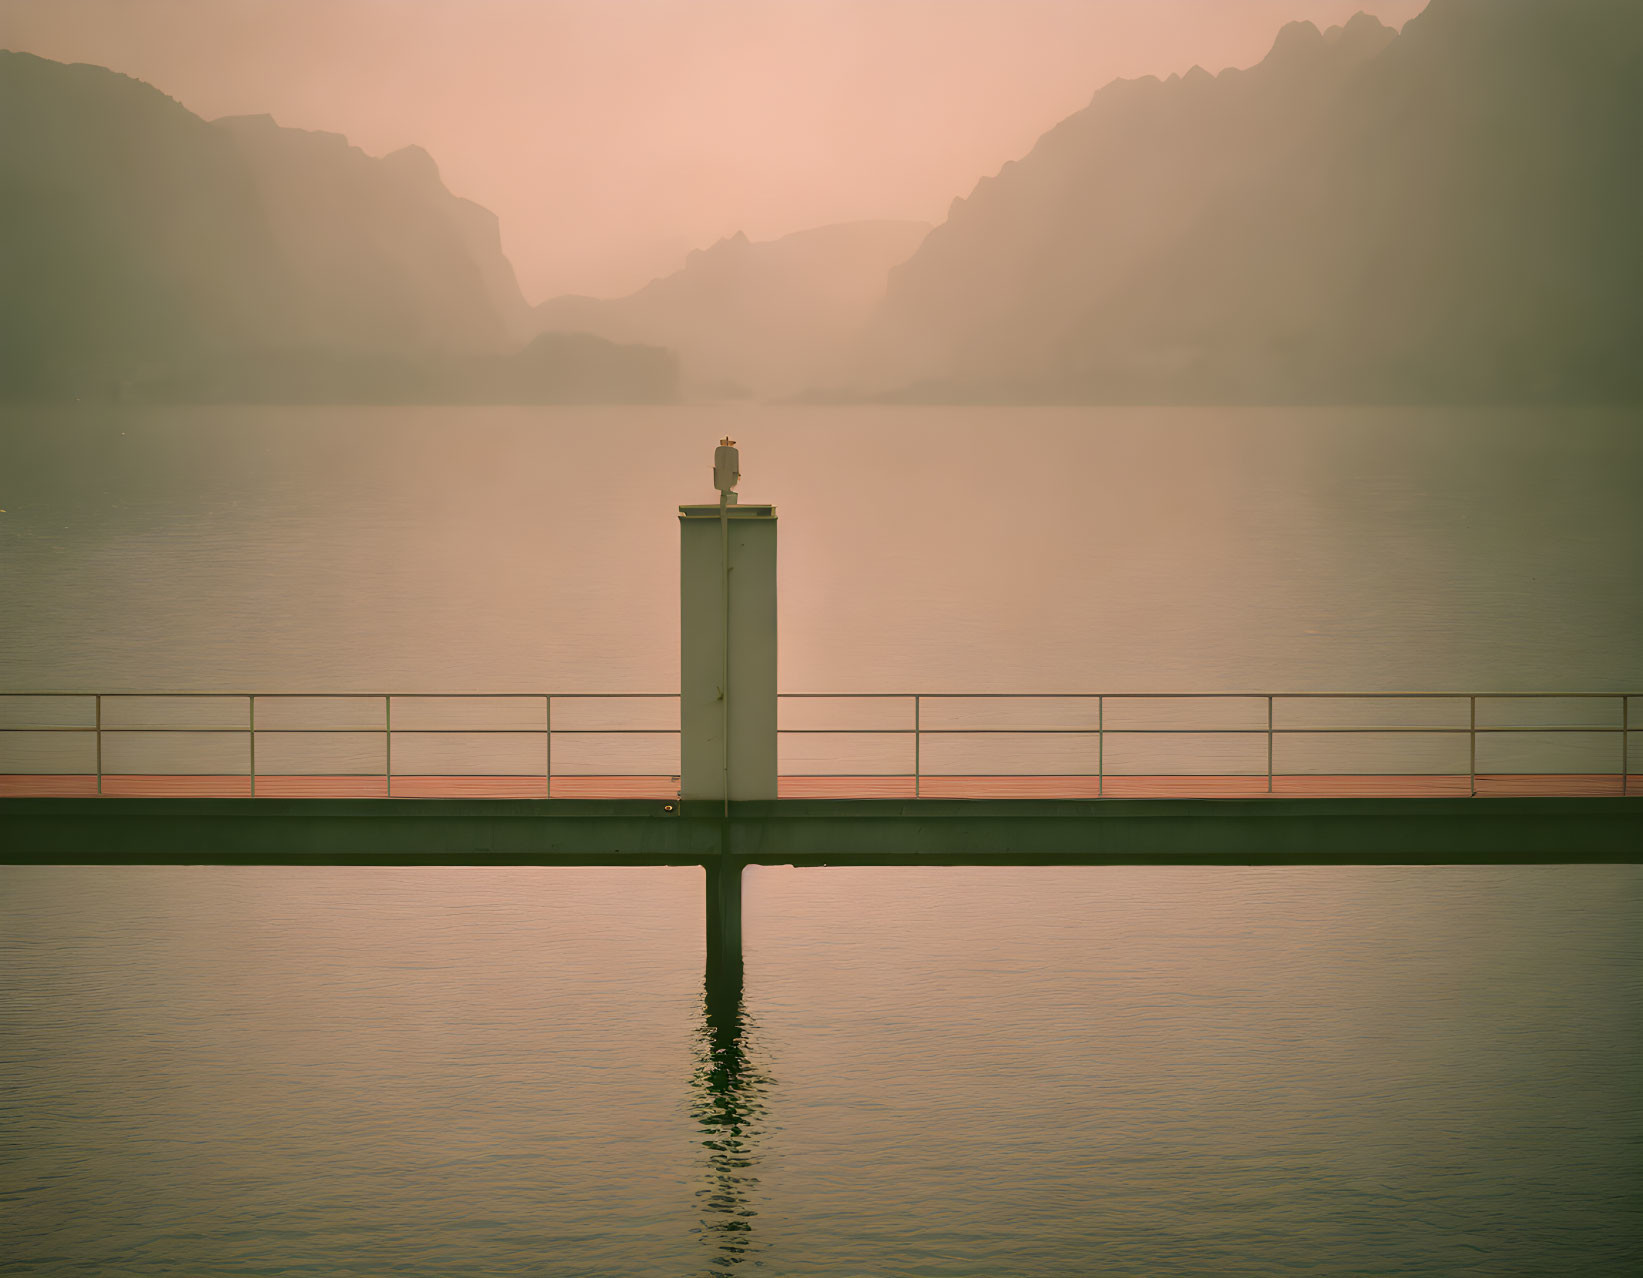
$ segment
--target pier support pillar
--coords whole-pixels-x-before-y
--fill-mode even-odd
[[[774,506],[741,504],[735,489],[740,478],[739,453],[728,436],[715,451],[713,475],[720,497],[716,504],[679,507],[681,534],[680,798],[687,803],[711,802],[721,813],[717,853],[705,860],[706,970],[710,1008],[740,1007],[742,976],[742,862],[729,855],[731,804],[777,798],[777,526]]]
[[[706,950],[707,980],[710,994],[734,995],[739,1002],[743,966],[742,943],[742,862],[721,855],[706,862]]]

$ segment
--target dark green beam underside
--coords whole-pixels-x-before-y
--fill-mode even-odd
[[[796,800],[733,804],[728,823],[718,803],[665,804],[656,800],[283,799],[0,799],[0,863],[687,865],[726,855],[750,864],[1235,864],[1239,865],[1643,862],[1643,800],[1614,798],[1051,800]]]

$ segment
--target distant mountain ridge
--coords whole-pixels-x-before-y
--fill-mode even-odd
[[[339,136],[280,128],[266,115],[205,122],[153,87],[106,69],[0,50],[0,399],[111,395],[135,398],[421,401],[672,398],[677,369],[666,351],[625,349],[592,340],[536,339],[531,313],[502,249],[494,215],[445,189],[432,158],[416,147],[374,160]]]
[[[1643,6],[1628,0],[1436,0],[1397,35],[1366,14],[1326,33],[1303,21],[1283,28],[1266,60],[1251,70],[1113,83],[961,201],[890,276],[887,294],[863,344],[858,385],[867,392],[911,399],[1002,401],[1215,401],[1632,400],[1642,397],[1643,190]]]
[[[805,230],[771,241],[753,242],[742,232],[690,254],[683,267],[628,296],[609,300],[575,296],[552,298],[536,307],[537,324],[545,331],[594,333],[614,341],[655,344],[677,351],[688,389],[703,397],[751,395],[769,399],[795,395],[818,383],[846,375],[845,359],[866,320],[883,298],[889,269],[909,257],[930,228],[925,222],[880,220],[838,224]]]
[[[1326,32],[1305,21],[1285,26],[1264,61],[1248,69],[1114,82],[951,207],[941,225],[877,220],[821,227],[762,243],[731,235],[626,298],[524,301],[490,212],[447,191],[432,158],[416,146],[374,159],[337,135],[282,128],[266,115],[205,122],[153,87],[107,69],[0,52],[0,401],[102,394],[142,399],[548,402],[744,397],[981,402],[1640,402],[1643,388],[1643,0],[1434,0],[1398,34],[1364,13]]]
[[[247,165],[274,239],[317,305],[315,318],[330,340],[402,347],[493,353],[518,346],[534,333],[529,307],[502,249],[497,219],[488,209],[448,192],[431,155],[414,145],[373,160],[339,134],[280,128],[270,115],[225,117],[212,123],[230,134]]]

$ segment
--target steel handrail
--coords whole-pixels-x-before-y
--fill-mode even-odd
[[[1269,696],[1285,700],[1310,699],[1378,700],[1389,699],[1610,699],[1643,696],[1643,692],[1488,691],[1479,692],[1399,691],[1174,692],[784,692],[777,695],[784,700],[815,699],[850,700],[910,698],[967,700],[988,699],[1037,700],[1107,699],[1264,700]],[[3,690],[0,697],[83,698],[89,697],[153,699],[196,698],[257,698],[379,700],[385,696],[401,699],[539,699],[546,695],[558,699],[679,699],[678,692],[586,692],[545,694],[538,692],[315,692],[223,690],[108,691],[48,690]]]
[[[552,721],[553,700],[680,700],[680,693],[522,693],[405,693],[189,691],[100,693],[33,690],[0,693],[0,700],[16,697],[93,700],[95,714],[91,725],[0,725],[0,733],[95,733],[96,743],[96,793],[104,793],[103,741],[104,735],[245,735],[247,739],[247,777],[251,795],[256,796],[258,776],[256,742],[259,735],[346,736],[383,736],[383,771],[377,772],[328,771],[323,773],[279,773],[280,777],[383,778],[385,793],[392,795],[395,776],[403,780],[454,775],[450,773],[396,773],[393,767],[394,737],[451,736],[543,737],[544,773],[488,772],[486,778],[505,779],[543,777],[545,790],[551,794],[554,775],[552,744],[553,736],[679,736],[681,728],[554,728]],[[542,702],[544,713],[543,727],[495,728],[455,727],[393,727],[392,710],[395,700],[403,702],[442,700]],[[246,723],[238,726],[112,725],[104,723],[104,700],[151,700],[210,699],[246,702]],[[381,702],[382,724],[344,727],[258,727],[256,721],[257,700],[344,701]],[[646,777],[677,776],[666,773],[625,774]],[[591,774],[560,773],[563,779]]]
[[[779,694],[782,700],[902,700],[911,702],[913,725],[893,728],[778,728],[783,736],[912,736],[913,772],[787,773],[806,778],[912,779],[917,797],[925,777],[1031,776],[1035,773],[928,773],[923,766],[922,738],[983,736],[1094,737],[1097,743],[1098,772],[1056,772],[1059,778],[1096,778],[1103,789],[1107,773],[1104,747],[1106,736],[1267,737],[1267,771],[1196,774],[1209,778],[1267,777],[1269,792],[1274,782],[1274,749],[1277,738],[1300,736],[1468,736],[1470,792],[1476,793],[1478,737],[1523,734],[1619,735],[1621,794],[1629,791],[1630,701],[1643,695],[1636,692],[1306,692],[1278,693],[1224,692],[1017,693],[1013,692],[807,692]],[[553,727],[554,700],[681,700],[676,692],[550,693],[506,692],[248,692],[227,691],[108,692],[29,690],[0,693],[0,698],[92,699],[93,723],[85,725],[3,725],[0,733],[90,733],[95,735],[97,788],[102,793],[104,734],[247,735],[249,784],[254,795],[257,781],[256,738],[260,735],[384,736],[384,765],[382,773],[337,772],[276,775],[354,777],[383,776],[388,794],[396,778],[451,776],[447,773],[395,773],[392,752],[394,737],[491,736],[544,737],[544,773],[485,773],[498,778],[543,776],[551,793],[553,776],[552,738],[556,736],[679,736],[679,727],[635,728]],[[1320,700],[1344,702],[1429,701],[1466,702],[1468,725],[1276,726],[1275,703]],[[1096,702],[1096,727],[1063,728],[1026,725],[976,728],[924,726],[924,701],[1092,701]],[[1108,701],[1265,701],[1265,727],[1113,727],[1105,721]],[[542,727],[393,727],[394,701],[541,701],[545,713]],[[176,700],[180,699],[245,700],[247,717],[244,726],[113,725],[104,721],[103,700]],[[1478,702],[1535,700],[1618,701],[1620,724],[1478,725]],[[347,727],[257,726],[257,700],[382,702],[382,724]],[[1351,772],[1344,775],[1367,778],[1404,775],[1453,776],[1449,773]],[[665,773],[618,774],[657,778]],[[566,777],[596,774],[561,773]]]
[[[1471,697],[1483,699],[1538,698],[1567,699],[1617,699],[1623,697],[1643,697],[1643,692],[1581,692],[1525,691],[1507,692],[1379,691],[1373,692],[1303,691],[1274,693],[1258,692],[974,692],[823,692],[779,693],[781,699],[836,699],[853,700],[893,698],[952,699],[972,700],[981,699],[1044,700],[1089,699],[1209,700],[1216,699],[1266,700],[1269,696],[1285,700],[1304,699],[1442,699],[1465,700]]]
[[[1619,734],[1621,795],[1629,793],[1629,702],[1636,692],[1562,692],[1540,691],[1471,693],[1422,691],[1407,692],[1031,693],[899,693],[781,693],[786,700],[910,700],[914,724],[900,728],[779,728],[779,734],[797,736],[913,736],[914,772],[790,773],[785,775],[810,779],[858,777],[864,780],[913,779],[915,797],[921,796],[924,777],[1030,776],[1035,774],[926,773],[923,768],[922,742],[925,736],[1094,736],[1098,745],[1097,773],[1057,772],[1056,777],[1098,779],[1098,793],[1104,793],[1106,775],[1105,741],[1108,736],[1265,736],[1267,743],[1267,771],[1207,773],[1210,779],[1266,776],[1268,793],[1274,791],[1274,747],[1278,737],[1335,735],[1464,736],[1468,738],[1468,793],[1477,794],[1477,737],[1510,734]],[[1467,703],[1468,726],[1277,727],[1275,720],[1275,702],[1301,701],[1447,701]],[[1084,728],[1056,728],[1025,726],[985,728],[934,728],[923,726],[924,702],[966,700],[1055,701],[1095,700],[1098,725]],[[1230,701],[1265,702],[1266,726],[1244,728],[1128,728],[1107,726],[1104,706],[1107,701]],[[1478,701],[1538,700],[1619,701],[1621,725],[1478,726]],[[1408,775],[1451,776],[1447,773],[1353,772],[1349,776],[1367,778]]]
[[[380,700],[386,696],[395,699],[538,700],[545,696],[561,699],[592,699],[607,700],[630,699],[679,699],[680,693],[630,693],[450,692],[280,692],[212,691],[104,692],[49,690],[0,691],[0,697],[82,698],[100,696],[105,698],[166,699],[193,698],[240,699],[253,696],[259,699],[346,700]]]

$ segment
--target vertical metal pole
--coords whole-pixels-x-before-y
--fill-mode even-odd
[[[1472,694],[1469,698],[1469,797],[1476,797],[1476,696]]]
[[[1621,794],[1624,798],[1628,794],[1629,771],[1629,696],[1621,694],[1622,722],[1621,780],[1622,780]]]
[[[552,759],[551,738],[552,733],[551,714],[551,694],[544,696],[545,775],[545,797],[551,798]]]
[[[102,697],[99,693],[95,698],[95,733],[96,755],[96,793],[100,796],[103,792],[102,733],[102,716],[101,707]]]
[[[726,492],[720,491],[720,514],[722,565],[723,628],[721,697],[722,709],[722,756],[723,812],[725,819],[729,816],[730,762],[729,735],[730,711],[730,639],[731,635],[730,582],[730,566],[728,540],[728,498]]]
[[[248,725],[250,789],[251,797],[255,797],[256,793],[255,715],[255,695],[248,695]]]
[[[1104,796],[1104,696],[1098,696],[1098,797]]]
[[[391,720],[391,695],[384,695],[385,770],[385,793],[388,798],[392,796]]]
[[[1273,697],[1270,693],[1267,697],[1268,718],[1267,729],[1268,742],[1267,757],[1267,793],[1272,794],[1274,787],[1273,780],[1274,728]]]
[[[914,719],[915,771],[914,775],[915,787],[915,798],[920,797],[921,793],[921,764],[920,707],[921,699],[919,695],[914,694]]]

